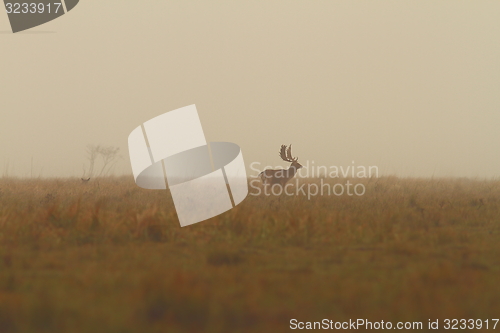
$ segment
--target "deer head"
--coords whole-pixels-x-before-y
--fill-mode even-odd
[[[292,145],[290,144],[288,149],[286,145],[282,145],[280,151],[279,156],[285,161],[290,162],[292,163],[290,167],[290,168],[294,168],[295,172],[299,169],[303,167],[299,162],[298,164],[298,157],[294,158],[292,157],[291,150]]]

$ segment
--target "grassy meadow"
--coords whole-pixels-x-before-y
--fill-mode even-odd
[[[488,319],[491,332],[494,318],[500,318],[500,181],[464,179],[417,179],[386,177],[361,180],[367,190],[363,196],[295,196],[278,198],[251,195],[234,209],[204,222],[180,228],[169,191],[140,189],[130,177],[111,177],[83,183],[78,179],[30,179],[0,178],[0,332],[90,332],[94,333],[161,332],[290,332],[290,320],[307,321],[331,320],[338,322],[361,319],[389,322],[422,322],[425,333],[428,321],[438,319],[442,331],[445,319]]]

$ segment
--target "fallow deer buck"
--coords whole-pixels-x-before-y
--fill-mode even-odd
[[[298,157],[293,158],[291,152],[291,143],[288,149],[286,145],[282,145],[280,150],[279,155],[283,160],[292,163],[288,169],[269,169],[265,170],[259,174],[259,176],[264,186],[269,185],[272,186],[277,184],[284,187],[289,180],[292,179],[298,170],[303,167],[298,161]]]

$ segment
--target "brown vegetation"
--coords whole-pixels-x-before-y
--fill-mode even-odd
[[[26,180],[8,178],[0,179],[0,332],[288,332],[291,318],[303,321],[366,319],[373,321],[422,321],[426,325],[429,319],[491,319],[500,317],[500,182],[463,179],[402,179],[391,177],[363,180],[367,193],[362,196],[283,197],[278,205],[276,197],[250,196],[235,209],[204,222],[181,229],[168,191],[144,190],[136,186],[131,178],[102,178],[83,185],[80,179]]]

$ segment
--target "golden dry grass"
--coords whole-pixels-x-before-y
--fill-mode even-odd
[[[367,190],[364,196],[317,196],[308,200],[303,196],[283,197],[279,203],[274,197],[250,196],[233,210],[204,222],[183,228],[179,226],[169,191],[151,191],[138,188],[130,177],[91,180],[87,185],[76,179],[26,180],[8,178],[0,179],[0,332],[288,332],[291,318],[303,321],[366,319],[373,321],[420,321],[427,325],[428,319],[491,319],[500,317],[500,182],[463,179],[402,179],[391,177],[363,180]]]

